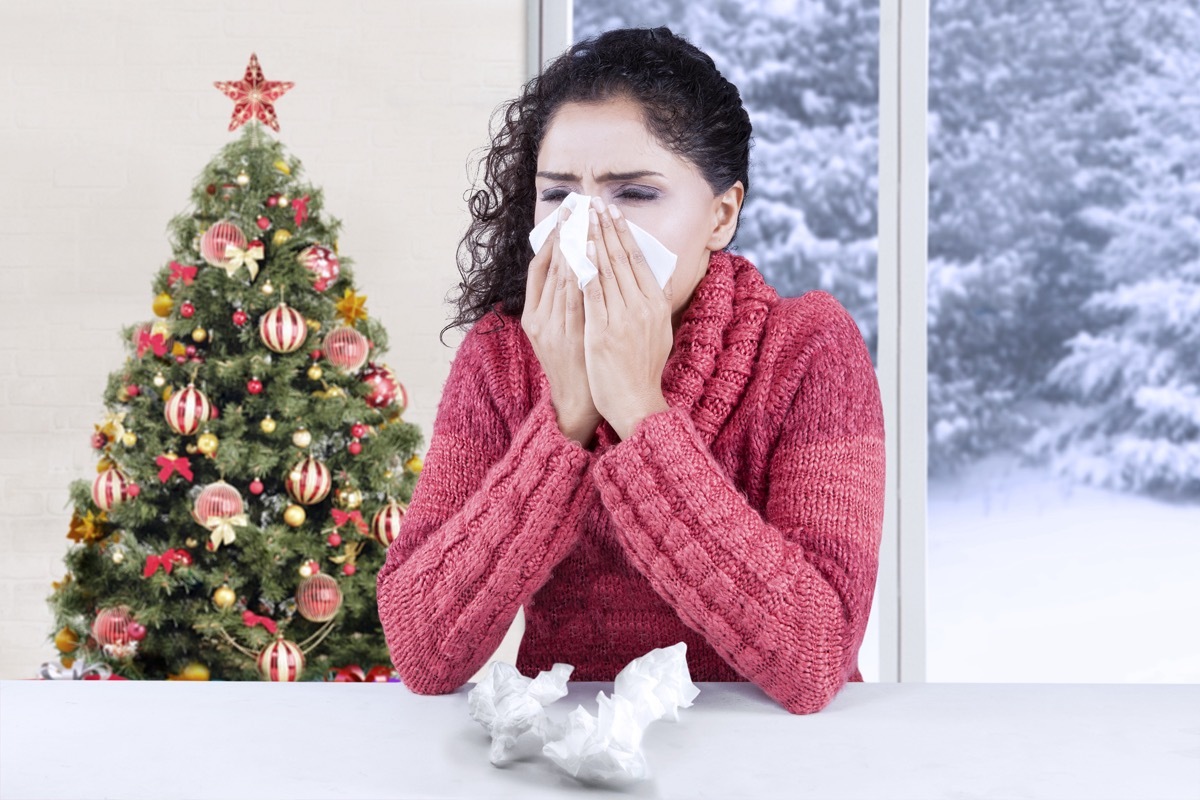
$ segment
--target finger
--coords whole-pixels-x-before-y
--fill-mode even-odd
[[[593,245],[588,251],[588,257],[597,268],[599,281],[598,287],[607,306],[625,303],[601,235],[599,218],[595,207],[590,207],[589,212],[589,228],[588,239]]]
[[[564,299],[565,303],[565,331],[569,337],[577,337],[582,330],[583,316],[583,294],[578,285],[578,278],[572,273],[567,282]]]
[[[607,250],[609,261],[612,266],[625,305],[630,305],[632,300],[642,294],[633,273],[631,262],[617,232],[608,207],[604,207],[599,214],[600,228],[604,246]],[[601,249],[599,243],[597,249]]]
[[[537,307],[534,305],[541,297],[546,277],[558,240],[558,230],[561,224],[561,220],[553,228],[531,262],[527,273],[526,294],[525,301],[526,307]],[[552,212],[557,215],[561,215],[561,207]]]
[[[599,276],[602,272],[598,271],[598,276],[588,282],[583,291],[583,300],[585,320],[588,324],[596,326],[597,331],[607,329],[609,319],[608,308],[606,304],[605,291],[601,283]],[[595,242],[589,239],[586,246],[587,255],[595,264],[598,258]]]
[[[557,276],[564,266],[558,234],[562,224],[561,215],[554,231],[551,235],[554,239],[551,249],[551,254],[544,277],[540,298],[539,307],[545,309],[547,313],[552,311],[553,296],[556,289]]]
[[[636,282],[640,292],[648,299],[662,293],[656,278],[629,227],[627,221],[618,207],[611,205],[608,209],[610,218],[621,246],[627,254],[631,268],[631,273]]]

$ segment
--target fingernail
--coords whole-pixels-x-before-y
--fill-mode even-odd
[[[588,239],[586,247],[586,252],[589,259],[594,259],[596,255],[596,250],[594,242]]]
[[[593,205],[599,212],[603,212],[605,209],[605,205],[601,197],[595,196],[593,199]]]
[[[618,207],[613,206],[609,209],[611,217],[615,220],[621,218],[621,213]]]
[[[589,209],[589,217],[591,225],[594,226],[598,225],[598,217],[595,209]]]

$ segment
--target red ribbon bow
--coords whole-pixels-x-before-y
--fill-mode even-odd
[[[257,615],[247,609],[243,613],[242,617],[245,624],[250,627],[260,624],[269,632],[274,635],[277,631],[277,627],[275,622],[269,618],[263,616]]]
[[[171,271],[170,283],[173,285],[177,284],[180,280],[186,285],[191,285],[197,273],[197,267],[181,265],[175,261],[171,261],[169,266]]]
[[[331,511],[336,528],[340,528],[348,521],[353,521],[361,534],[367,534],[368,527],[361,515],[360,511],[356,510],[347,512],[334,509]]]
[[[147,349],[152,349],[155,355],[161,357],[167,352],[166,339],[161,333],[151,335],[148,330],[141,330],[138,335],[137,354],[139,358],[143,356]]]
[[[350,665],[331,672],[333,682],[388,682],[395,674],[394,670],[382,665],[373,667],[370,671],[365,674],[359,665]]]
[[[190,554],[181,549],[169,549],[160,556],[151,553],[147,558],[143,573],[143,577],[149,577],[156,573],[161,566],[169,575],[175,564],[187,565],[193,563]]]
[[[189,482],[193,480],[194,476],[190,466],[190,460],[186,457],[177,457],[173,459],[165,455],[161,455],[156,458],[156,464],[161,468],[158,477],[162,483],[166,483],[171,476],[173,472],[177,472]]]
[[[310,199],[310,195],[305,195],[304,197],[292,200],[292,205],[295,211],[294,221],[296,226],[300,226],[307,219],[308,215],[307,205]]]

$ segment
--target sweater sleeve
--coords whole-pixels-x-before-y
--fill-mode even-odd
[[[785,414],[769,459],[765,515],[759,512],[727,477],[683,409],[671,408],[646,417],[630,436],[597,459],[593,472],[605,506],[617,522],[618,536],[631,561],[687,625],[701,634],[732,667],[792,713],[813,713],[825,707],[852,675],[868,619],[877,574],[885,489],[884,427],[878,383],[864,343],[848,314],[849,326],[812,351],[807,370]]]
[[[500,346],[483,341],[500,339],[504,333],[481,335],[472,327],[457,351],[440,400],[423,468],[400,529],[377,576],[377,608],[393,663],[405,684],[417,694],[445,694],[463,685],[494,653],[521,606],[547,581],[551,571],[578,543],[580,507],[592,490],[585,473],[595,457],[560,431],[549,391],[545,391],[511,436],[498,406],[512,395],[497,397],[496,388],[511,393],[512,362],[492,355]]]

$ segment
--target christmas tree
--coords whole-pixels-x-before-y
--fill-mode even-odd
[[[153,320],[124,329],[128,358],[109,378],[103,399],[108,412],[91,440],[100,455],[96,478],[72,483],[67,574],[50,596],[63,666],[43,664],[43,676],[291,680],[395,677],[377,614],[374,577],[396,535],[420,471],[420,429],[401,419],[408,397],[393,373],[378,359],[387,347],[385,329],[369,315],[354,282],[351,261],[338,253],[339,219],[324,216],[322,191],[304,181],[302,167],[263,127],[279,130],[271,103],[293,84],[265,80],[253,54],[244,80],[215,84],[236,102],[230,129],[246,126],[198,175],[190,208],[169,223],[172,257],[153,277]]]

